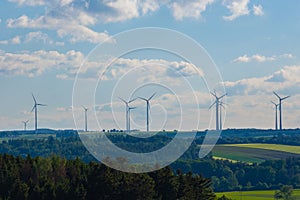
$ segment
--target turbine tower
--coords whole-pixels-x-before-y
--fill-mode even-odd
[[[131,118],[130,115],[130,111],[134,109],[136,109],[136,107],[128,107],[128,131],[131,132],[130,123]]]
[[[130,109],[129,104],[134,101],[136,100],[136,98],[129,101],[125,101],[125,100],[119,97],[120,100],[124,102],[125,106],[126,106],[125,111],[126,115],[125,113],[126,120],[125,118],[126,128],[126,132],[130,132],[130,115],[129,117],[130,113]]]
[[[22,121],[22,122],[24,125],[24,131],[26,131],[27,127],[27,122],[28,124],[29,120],[25,121]]]
[[[219,104],[220,107],[219,111],[220,109],[220,114],[219,119],[220,121],[219,120],[220,124],[220,130],[222,130],[223,129],[222,124],[222,106],[225,110],[224,104],[221,100]]]
[[[156,93],[153,93],[148,99],[140,97],[139,97],[140,99],[145,101],[146,103],[146,120],[147,132],[149,132],[149,118],[150,104],[150,100],[154,97]]]
[[[278,108],[279,104],[277,104],[272,101],[271,100],[272,105],[273,103],[275,107],[275,130],[278,130]]]
[[[87,108],[83,106],[81,107],[84,109],[85,115],[85,132],[87,132],[87,114],[88,108]]]
[[[282,130],[282,101],[290,97],[291,96],[286,96],[282,98],[283,97],[281,97],[274,91],[273,90],[274,95],[278,98],[279,101],[278,105],[279,103],[279,129]]]
[[[216,129],[217,131],[220,130],[219,117],[219,109],[220,101],[223,97],[227,95],[227,93],[226,93],[223,95],[218,97],[215,91],[213,94],[211,91],[211,93],[215,98],[216,99],[214,103],[209,107],[209,110],[212,106],[216,105]]]
[[[37,103],[37,102],[33,94],[32,95],[34,102],[34,104],[32,110],[31,111],[32,113],[34,109],[35,113],[35,131],[39,130],[38,129],[38,106],[47,106],[44,104]]]

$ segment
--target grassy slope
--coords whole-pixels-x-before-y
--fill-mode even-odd
[[[230,192],[216,193],[217,196],[220,197],[223,195],[224,195],[234,200],[241,200],[239,199],[246,200],[274,200],[274,198],[275,190],[269,190],[265,191],[248,191],[238,192],[240,191],[234,192]],[[295,198],[296,199],[300,199],[300,189],[295,189],[297,190],[294,190],[293,194]]]
[[[296,146],[265,144],[230,144],[228,145],[216,145],[213,150],[213,156],[233,160],[250,163],[260,163],[264,161],[264,160],[283,159],[290,157],[300,157],[300,147]],[[297,153],[298,151],[299,149],[299,153]]]
[[[271,150],[281,151],[291,153],[300,154],[300,146],[283,145],[275,144],[262,144],[256,143],[254,144],[234,144],[222,145],[225,146],[233,146],[242,147],[255,148]]]

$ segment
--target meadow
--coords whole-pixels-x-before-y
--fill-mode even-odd
[[[264,190],[262,191],[244,191],[226,192],[216,193],[217,197],[220,197],[224,195],[227,197],[232,199],[233,200],[274,200],[274,198],[275,190]],[[300,199],[300,189],[295,189],[293,192],[293,197],[296,199]]]
[[[300,146],[285,145],[275,144],[266,144],[255,143],[251,144],[232,144],[222,145],[225,146],[230,146],[243,147],[252,148],[265,149],[270,150],[281,151],[291,153],[300,154]]]
[[[271,144],[227,144],[225,145],[216,145],[212,152],[213,157],[220,158],[248,163],[259,163],[263,162],[267,160],[285,159],[291,157],[300,157],[300,146],[283,145]]]

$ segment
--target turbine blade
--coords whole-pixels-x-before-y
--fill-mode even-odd
[[[284,100],[290,97],[291,96],[287,96],[283,98],[280,100]]]
[[[37,104],[35,105],[42,106],[48,106],[45,104]]]
[[[88,108],[86,108],[86,107],[82,105],[82,107],[84,110],[88,110]]]
[[[133,98],[135,99],[130,100],[128,103],[134,102],[137,98]]]
[[[210,109],[216,104],[216,100],[209,108]]]
[[[32,96],[35,103],[36,105],[37,102],[32,92]]]
[[[227,95],[227,93],[226,93],[220,97],[218,98],[220,99]]]
[[[211,92],[210,93],[216,98],[217,98],[216,94],[215,94]]]
[[[132,110],[138,108],[136,107],[129,107],[129,110]]]
[[[32,113],[35,108],[36,106],[36,104],[35,104],[32,109],[31,111]]]
[[[272,101],[270,102],[276,106],[278,105]]]
[[[128,104],[128,102],[123,99],[124,98],[119,97],[118,98],[126,104]]]
[[[273,90],[274,95],[275,95],[280,99],[281,99],[279,95],[274,91]]]
[[[148,99],[149,100],[151,100],[156,94],[156,92],[152,94]]]
[[[137,97],[140,99],[145,101],[149,101],[146,99],[141,97]]]

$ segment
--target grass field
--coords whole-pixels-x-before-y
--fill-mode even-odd
[[[230,144],[226,145],[216,145],[212,152],[213,156],[219,158],[217,159],[223,158],[225,159],[237,161],[249,163],[260,163],[266,160],[285,159],[291,157],[300,157],[300,146],[279,145],[273,144]]]
[[[241,191],[234,192],[230,192],[216,193],[217,197],[221,197],[223,195],[234,200],[274,200],[274,198],[275,190],[269,190],[265,191],[245,191],[239,192]],[[293,193],[293,197],[296,199],[300,199],[300,191],[299,189],[295,189]]]
[[[283,145],[275,144],[264,144],[256,143],[254,144],[234,144],[222,145],[225,146],[231,146],[242,147],[255,148],[271,150],[280,151],[291,153],[300,154],[300,146]]]

